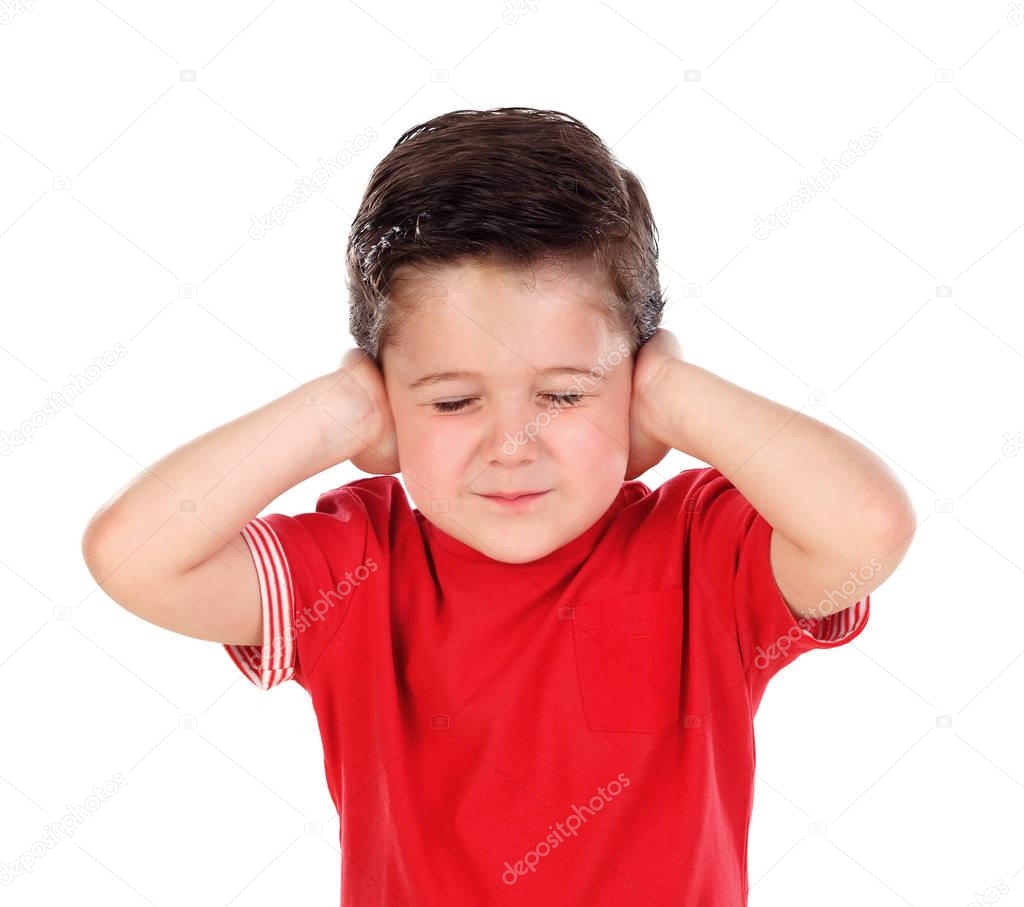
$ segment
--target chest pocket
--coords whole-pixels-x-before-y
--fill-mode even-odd
[[[683,589],[649,590],[584,601],[573,609],[573,635],[578,678],[587,725],[591,731],[655,732],[678,721],[681,672]]]

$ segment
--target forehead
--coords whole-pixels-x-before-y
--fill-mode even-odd
[[[614,329],[609,307],[614,291],[609,278],[593,269],[550,266],[514,270],[503,266],[466,262],[407,272],[395,282],[403,316],[402,327],[390,365],[403,374],[447,367],[499,374],[512,370],[528,372],[568,362],[590,362],[615,347],[623,335]]]

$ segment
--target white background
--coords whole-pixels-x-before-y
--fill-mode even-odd
[[[10,886],[0,887],[0,904],[49,905],[85,897],[113,905],[337,903],[340,853],[309,696],[295,683],[265,693],[247,684],[219,645],[165,632],[117,607],[92,582],[78,549],[87,518],[138,471],[178,445],[333,368],[349,345],[341,252],[369,172],[404,130],[450,108],[522,105],[566,110],[594,129],[645,183],[660,230],[667,317],[689,360],[848,433],[884,458],[912,494],[920,523],[914,546],[897,572],[872,598],[872,621],[853,644],[804,656],[772,681],[757,717],[758,767],[749,852],[751,905],[965,905],[1003,880],[1006,904],[1024,904],[1024,765],[1020,729],[1024,553],[1019,511],[1024,485],[1024,342],[1020,266],[1024,241],[1024,15],[1006,3],[758,2],[686,4],[540,1],[518,15],[499,3],[121,2],[38,2],[21,13],[0,4],[0,348],[0,431],[12,432],[61,387],[119,341],[128,353],[24,444],[0,457],[3,741],[0,751],[0,862],[16,861],[61,815],[119,772],[128,784]],[[370,127],[379,138],[274,230],[255,241],[247,229],[318,166]],[[884,139],[765,240],[753,237],[753,226],[873,126]],[[288,513],[312,509],[317,494],[361,475],[347,463],[308,480],[267,508]],[[676,451],[643,478],[650,486],[699,463]]]

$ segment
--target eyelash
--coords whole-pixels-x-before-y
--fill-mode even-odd
[[[436,412],[443,414],[453,414],[462,410],[474,398],[464,398],[464,399],[453,401],[444,401],[432,404]],[[570,408],[579,406],[582,398],[587,395],[579,394],[542,394],[541,396],[545,397],[552,401],[560,401]]]

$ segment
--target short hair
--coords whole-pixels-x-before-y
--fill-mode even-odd
[[[614,293],[608,301],[610,324],[629,335],[632,354],[658,329],[665,304],[657,266],[659,236],[641,180],[617,161],[600,137],[574,117],[559,111],[520,107],[464,109],[445,113],[407,130],[372,173],[350,231],[346,254],[351,333],[357,345],[380,365],[382,348],[397,335],[400,324],[395,272],[467,261],[493,261],[516,269],[563,261],[593,265],[609,277]]]

